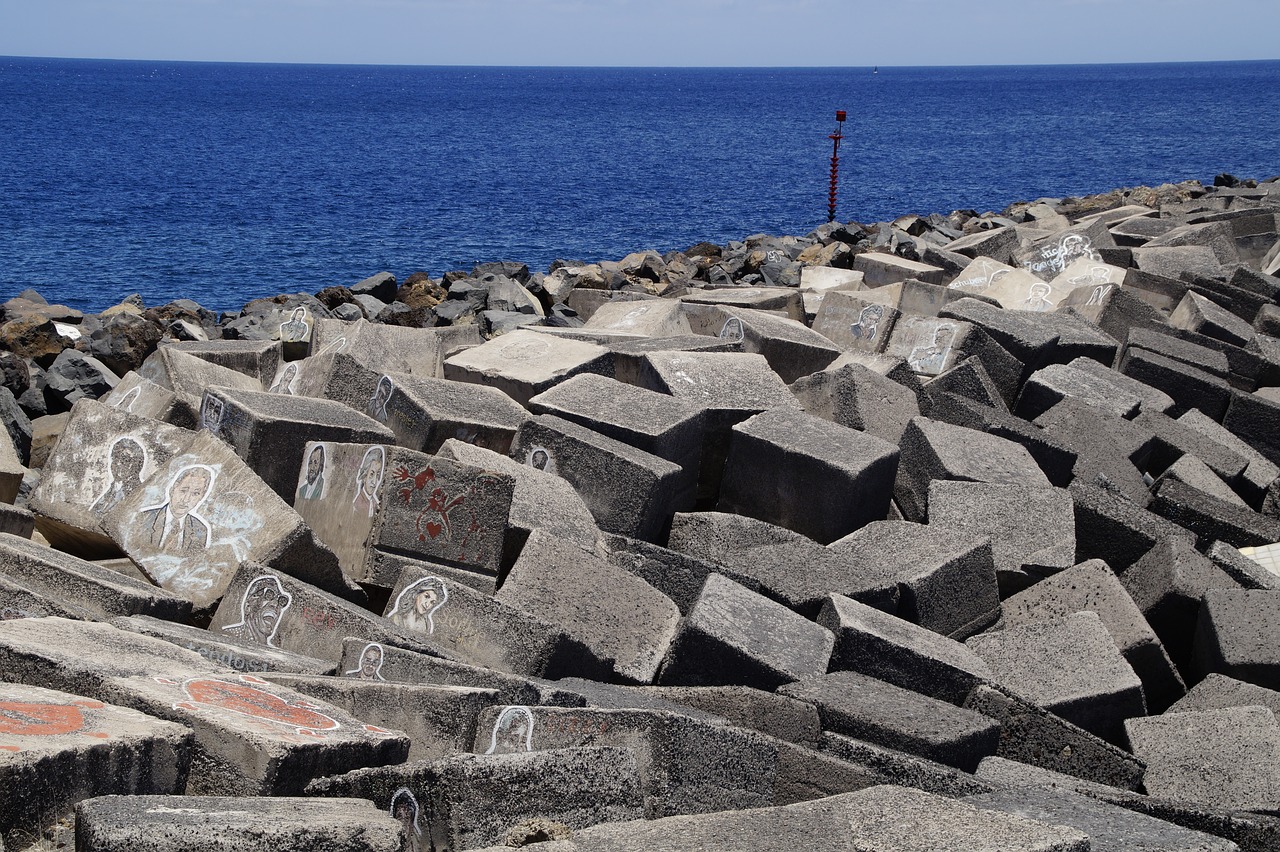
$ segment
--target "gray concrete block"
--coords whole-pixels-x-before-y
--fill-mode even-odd
[[[886,516],[891,486],[897,471],[898,449],[884,440],[800,412],[776,410],[759,414],[733,427],[720,495],[719,511],[741,514],[791,529],[826,544]]]
[[[1016,409],[1016,414],[1032,421],[1068,396],[1127,419],[1136,417],[1142,403],[1142,398],[1092,372],[1064,364],[1051,364],[1033,373],[1024,385]]]
[[[1280,747],[1280,726],[1271,710],[1250,706],[1218,710],[1170,713],[1155,717],[1130,719],[1125,724],[1131,748],[1147,765],[1144,783],[1149,795],[1231,809],[1273,811],[1280,800],[1280,766],[1273,756]]]
[[[691,686],[742,684],[764,689],[773,689],[786,682],[826,671],[834,643],[834,636],[824,628],[718,574],[708,577],[697,602],[681,623],[668,651],[657,680],[664,685]]]
[[[867,353],[883,352],[890,338],[894,325],[902,314],[895,304],[885,304],[892,301],[876,291],[837,291],[826,293],[813,321],[812,329],[841,347]]]
[[[1123,720],[1147,713],[1141,682],[1120,652],[1106,627],[1096,614],[1088,611],[972,637],[966,644],[991,667],[994,681],[1044,708],[1111,742],[1121,740]]]
[[[780,694],[811,703],[818,709],[824,729],[927,758],[971,772],[983,757],[995,753],[1001,726],[987,716],[851,671],[809,677],[779,687]]]
[[[1237,707],[1262,706],[1275,713],[1280,712],[1280,692],[1220,674],[1213,673],[1208,675],[1182,698],[1168,709],[1170,713],[1228,709]]]
[[[1253,589],[1280,590],[1280,576],[1234,547],[1224,542],[1214,542],[1205,553],[1212,563],[1223,571],[1242,588]]]
[[[193,747],[193,733],[183,725],[162,721],[137,711],[61,691],[11,683],[0,683],[0,787],[6,792],[0,803],[0,848],[40,848],[40,836],[60,820],[69,817],[72,806],[83,800],[105,795],[179,794],[185,788]]]
[[[273,798],[229,798],[205,796],[106,796],[84,802],[76,808],[76,848],[118,852],[191,852],[213,849],[241,852],[288,848],[329,849],[345,852],[398,852],[402,849],[401,824],[368,801],[359,799]]]
[[[925,282],[940,285],[944,283],[942,269],[884,252],[864,252],[855,256],[852,269],[863,272],[866,288],[873,288],[907,280],[911,278]]]
[[[842,360],[826,369],[799,379],[791,384],[791,389],[804,410],[809,414],[849,428],[861,431],[894,444],[899,441],[910,419],[921,414],[915,392],[866,366]]]
[[[735,726],[757,731],[782,740],[811,747],[818,746],[822,731],[818,713],[813,705],[778,694],[740,685],[722,686],[678,687],[674,686],[630,687],[629,691],[641,692],[691,710],[704,712],[724,719]]]
[[[1221,541],[1238,548],[1262,546],[1280,541],[1280,520],[1262,515],[1249,508],[1219,498],[1174,479],[1164,479],[1156,487],[1151,510],[1195,534],[1201,542]]]
[[[1251,324],[1197,293],[1189,291],[1170,315],[1169,322],[1171,326],[1202,334],[1238,346],[1243,346],[1254,337],[1255,331]]]
[[[265,386],[276,374],[282,362],[282,346],[280,340],[243,340],[218,339],[201,341],[165,341],[160,345],[173,347],[182,352],[249,376]]]
[[[1146,481],[1142,474],[1156,445],[1154,434],[1142,426],[1069,396],[1038,417],[1034,423],[1049,435],[1075,452],[1077,456],[1073,480],[1093,484],[1104,484],[1140,506],[1145,506],[1150,498]]]
[[[284,672],[321,675],[334,674],[337,667],[335,662],[271,647],[224,633],[220,635],[204,629],[142,615],[113,618],[110,623],[119,629],[165,640],[188,650],[194,651],[212,663],[241,673],[256,674],[267,672]]]
[[[433,328],[421,328],[391,325],[360,320],[349,322],[317,318],[313,327],[311,351],[313,357],[329,354],[348,354],[371,369],[422,376],[447,377],[443,371],[443,360],[456,349],[480,344],[482,340],[476,325]]]
[[[772,368],[785,382],[789,383],[826,367],[841,354],[841,347],[816,330],[812,330],[801,321],[787,317],[780,317],[764,311],[725,307],[716,311],[719,324],[716,333],[720,338],[733,339],[741,333],[742,352],[762,355]]]
[[[1046,576],[1075,564],[1076,539],[1073,504],[1068,491],[1055,488],[946,480],[935,480],[929,486],[930,526],[955,530],[975,536],[989,536],[999,589],[1006,595],[1022,589]]]
[[[695,604],[708,576],[714,573],[728,573],[736,581],[753,591],[760,591],[761,583],[735,571],[728,570],[721,564],[642,541],[618,536],[606,536],[605,543],[609,551],[607,558],[611,564],[640,578],[673,600],[683,615],[687,615]]]
[[[1077,562],[1096,558],[1104,561],[1123,577],[1127,569],[1163,540],[1174,539],[1194,545],[1194,536],[1179,526],[1150,512],[1122,496],[1097,485],[1074,482],[1068,489],[1073,499],[1076,523]]]
[[[193,428],[200,424],[203,394],[210,387],[233,388],[248,391],[262,391],[263,387],[260,381],[235,370],[215,364],[171,346],[163,346],[156,349],[137,370],[138,377],[172,394],[174,399],[146,399],[153,396],[144,385],[137,398],[142,407],[135,403],[130,409],[127,399],[128,391],[118,397],[112,395],[106,403],[127,408],[131,413],[152,416],[149,411],[168,402],[166,421],[179,426]]]
[[[594,344],[560,338],[525,330],[518,330],[445,358],[444,377],[452,380],[496,387],[524,406],[533,396],[578,373],[589,372],[612,375],[612,366],[608,350]]]
[[[1275,652],[1280,632],[1280,591],[1212,588],[1205,591],[1195,632],[1192,660],[1192,667],[1197,679],[1212,673],[1222,674],[1272,689],[1280,688],[1280,661]]]
[[[1176,405],[1170,414],[1175,417],[1193,408],[1215,420],[1222,422],[1232,398],[1232,390],[1226,380],[1190,365],[1131,344],[1125,350],[1117,367],[1120,372],[1163,391],[1174,398]]]
[[[1218,418],[1228,430],[1273,464],[1280,464],[1280,441],[1277,437],[1277,425],[1280,421],[1280,401],[1275,398],[1274,392],[1265,388],[1250,394],[1235,393],[1230,400],[1230,408],[1224,417]]]
[[[0,620],[6,620],[22,618],[40,618],[54,616],[77,620],[94,620],[95,616],[76,604],[61,600],[56,597],[36,591],[0,572]]]
[[[943,393],[930,395],[928,409],[930,419],[983,432],[1012,441],[1024,447],[1044,473],[1050,483],[1058,487],[1066,487],[1073,478],[1077,454],[1060,441],[1033,424],[1009,413],[956,394]]]

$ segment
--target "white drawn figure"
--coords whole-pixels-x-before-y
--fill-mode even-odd
[[[353,508],[359,512],[363,512],[369,517],[374,517],[380,501],[378,495],[385,469],[385,449],[381,446],[373,446],[368,449],[364,455],[357,471],[355,483],[355,494],[353,500]]]
[[[224,404],[222,400],[205,392],[202,402],[200,419],[202,428],[216,434],[219,430],[224,417]]]
[[[745,329],[742,320],[738,317],[731,317],[726,320],[717,336],[719,339],[732,342],[742,342],[745,338]]]
[[[129,412],[132,412],[134,404],[139,400],[141,392],[141,387],[134,387],[126,393],[118,400],[114,403],[113,407]]]
[[[308,312],[306,308],[301,306],[294,309],[290,318],[279,326],[279,339],[283,342],[305,342],[309,337],[310,327],[307,321]]]
[[[534,446],[527,451],[526,458],[526,464],[538,470],[548,473],[555,474],[556,470],[555,461],[550,451],[544,447],[538,446]]]
[[[394,392],[394,383],[389,376],[383,374],[379,379],[374,391],[366,405],[366,413],[378,421],[385,423],[388,417],[387,406]]]
[[[443,580],[439,577],[431,576],[419,580],[404,588],[398,596],[392,610],[386,615],[393,623],[411,630],[430,634],[434,632],[434,615],[448,600],[448,590]]]
[[[1053,308],[1053,304],[1048,298],[1052,291],[1051,285],[1043,282],[1035,282],[1029,286],[1028,297],[1022,302],[1024,310],[1040,312],[1048,311]]]
[[[949,324],[938,325],[935,330],[932,345],[927,347],[919,346],[913,348],[907,360],[909,365],[915,372],[935,375],[941,371],[950,352],[956,332],[956,326]]]
[[[345,351],[348,342],[346,336],[340,336],[327,343],[315,354],[318,355],[324,355],[332,353],[336,354]]]
[[[199,512],[199,508],[211,492],[216,476],[214,469],[208,465],[198,464],[182,468],[175,475],[167,488],[165,502],[139,510],[140,525],[148,536],[149,543],[161,551],[182,554],[196,553],[208,547],[211,536],[210,525]]]
[[[530,709],[526,706],[507,706],[500,712],[491,735],[491,742],[486,754],[505,754],[531,751],[531,741],[534,722]]]
[[[385,681],[385,678],[380,674],[384,659],[384,650],[382,645],[372,642],[365,645],[361,652],[356,668],[347,671],[343,674],[350,676],[353,675],[362,680],[372,680]]]
[[[275,647],[276,635],[284,616],[291,604],[292,596],[282,588],[278,579],[271,575],[260,575],[248,584],[242,597],[240,608],[240,621],[222,629],[235,637],[247,639],[269,647]]]
[[[325,483],[326,451],[324,443],[318,443],[313,445],[307,456],[306,462],[300,472],[297,490],[297,500],[317,500],[324,496]]]
[[[269,393],[278,393],[292,395],[296,395],[296,386],[299,374],[298,363],[290,362],[283,367],[268,390]]]
[[[147,462],[146,450],[139,442],[129,437],[121,437],[113,441],[108,452],[108,467],[111,480],[106,488],[91,506],[91,512],[99,519],[142,485],[141,474]]]
[[[402,824],[403,835],[407,841],[407,847],[405,852],[421,852],[423,846],[422,835],[422,829],[419,823],[419,806],[412,792],[407,787],[396,790],[391,799],[388,813]]]
[[[1095,287],[1086,303],[1086,306],[1099,306],[1103,305],[1103,301],[1113,288],[1112,284],[1106,284]]]
[[[883,318],[885,310],[882,305],[868,305],[861,311],[857,322],[850,326],[850,334],[854,339],[875,342],[878,332],[878,324]]]

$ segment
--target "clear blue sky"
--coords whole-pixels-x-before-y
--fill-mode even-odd
[[[0,0],[0,55],[187,60],[466,65],[787,66],[958,65],[1280,59],[1280,0]]]

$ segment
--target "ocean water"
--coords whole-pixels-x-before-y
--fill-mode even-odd
[[[96,311],[138,291],[149,306],[188,296],[215,310],[236,310],[250,298],[352,283],[377,271],[442,273],[488,260],[520,260],[540,271],[556,258],[595,261],[649,248],[665,252],[706,240],[721,243],[756,233],[804,234],[825,220],[834,110],[846,109],[837,215],[841,220],[876,221],[907,213],[1000,209],[1013,201],[1196,178],[1209,182],[1219,171],[1261,179],[1280,172],[1280,62],[1004,67],[839,69],[548,69],[240,64],[0,58],[0,297],[34,286],[49,299]]]

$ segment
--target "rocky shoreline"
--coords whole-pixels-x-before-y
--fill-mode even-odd
[[[1280,839],[1280,205],[1280,183],[1219,176],[1212,187],[1194,181],[867,224],[831,222],[802,237],[765,235],[606,262],[557,261],[546,273],[509,261],[266,298],[220,316],[187,299],[149,308],[136,296],[88,315],[26,291],[2,304],[0,349],[0,651],[0,849],[166,850],[223,849],[445,850],[547,844],[546,850],[739,849],[1276,850]]]

